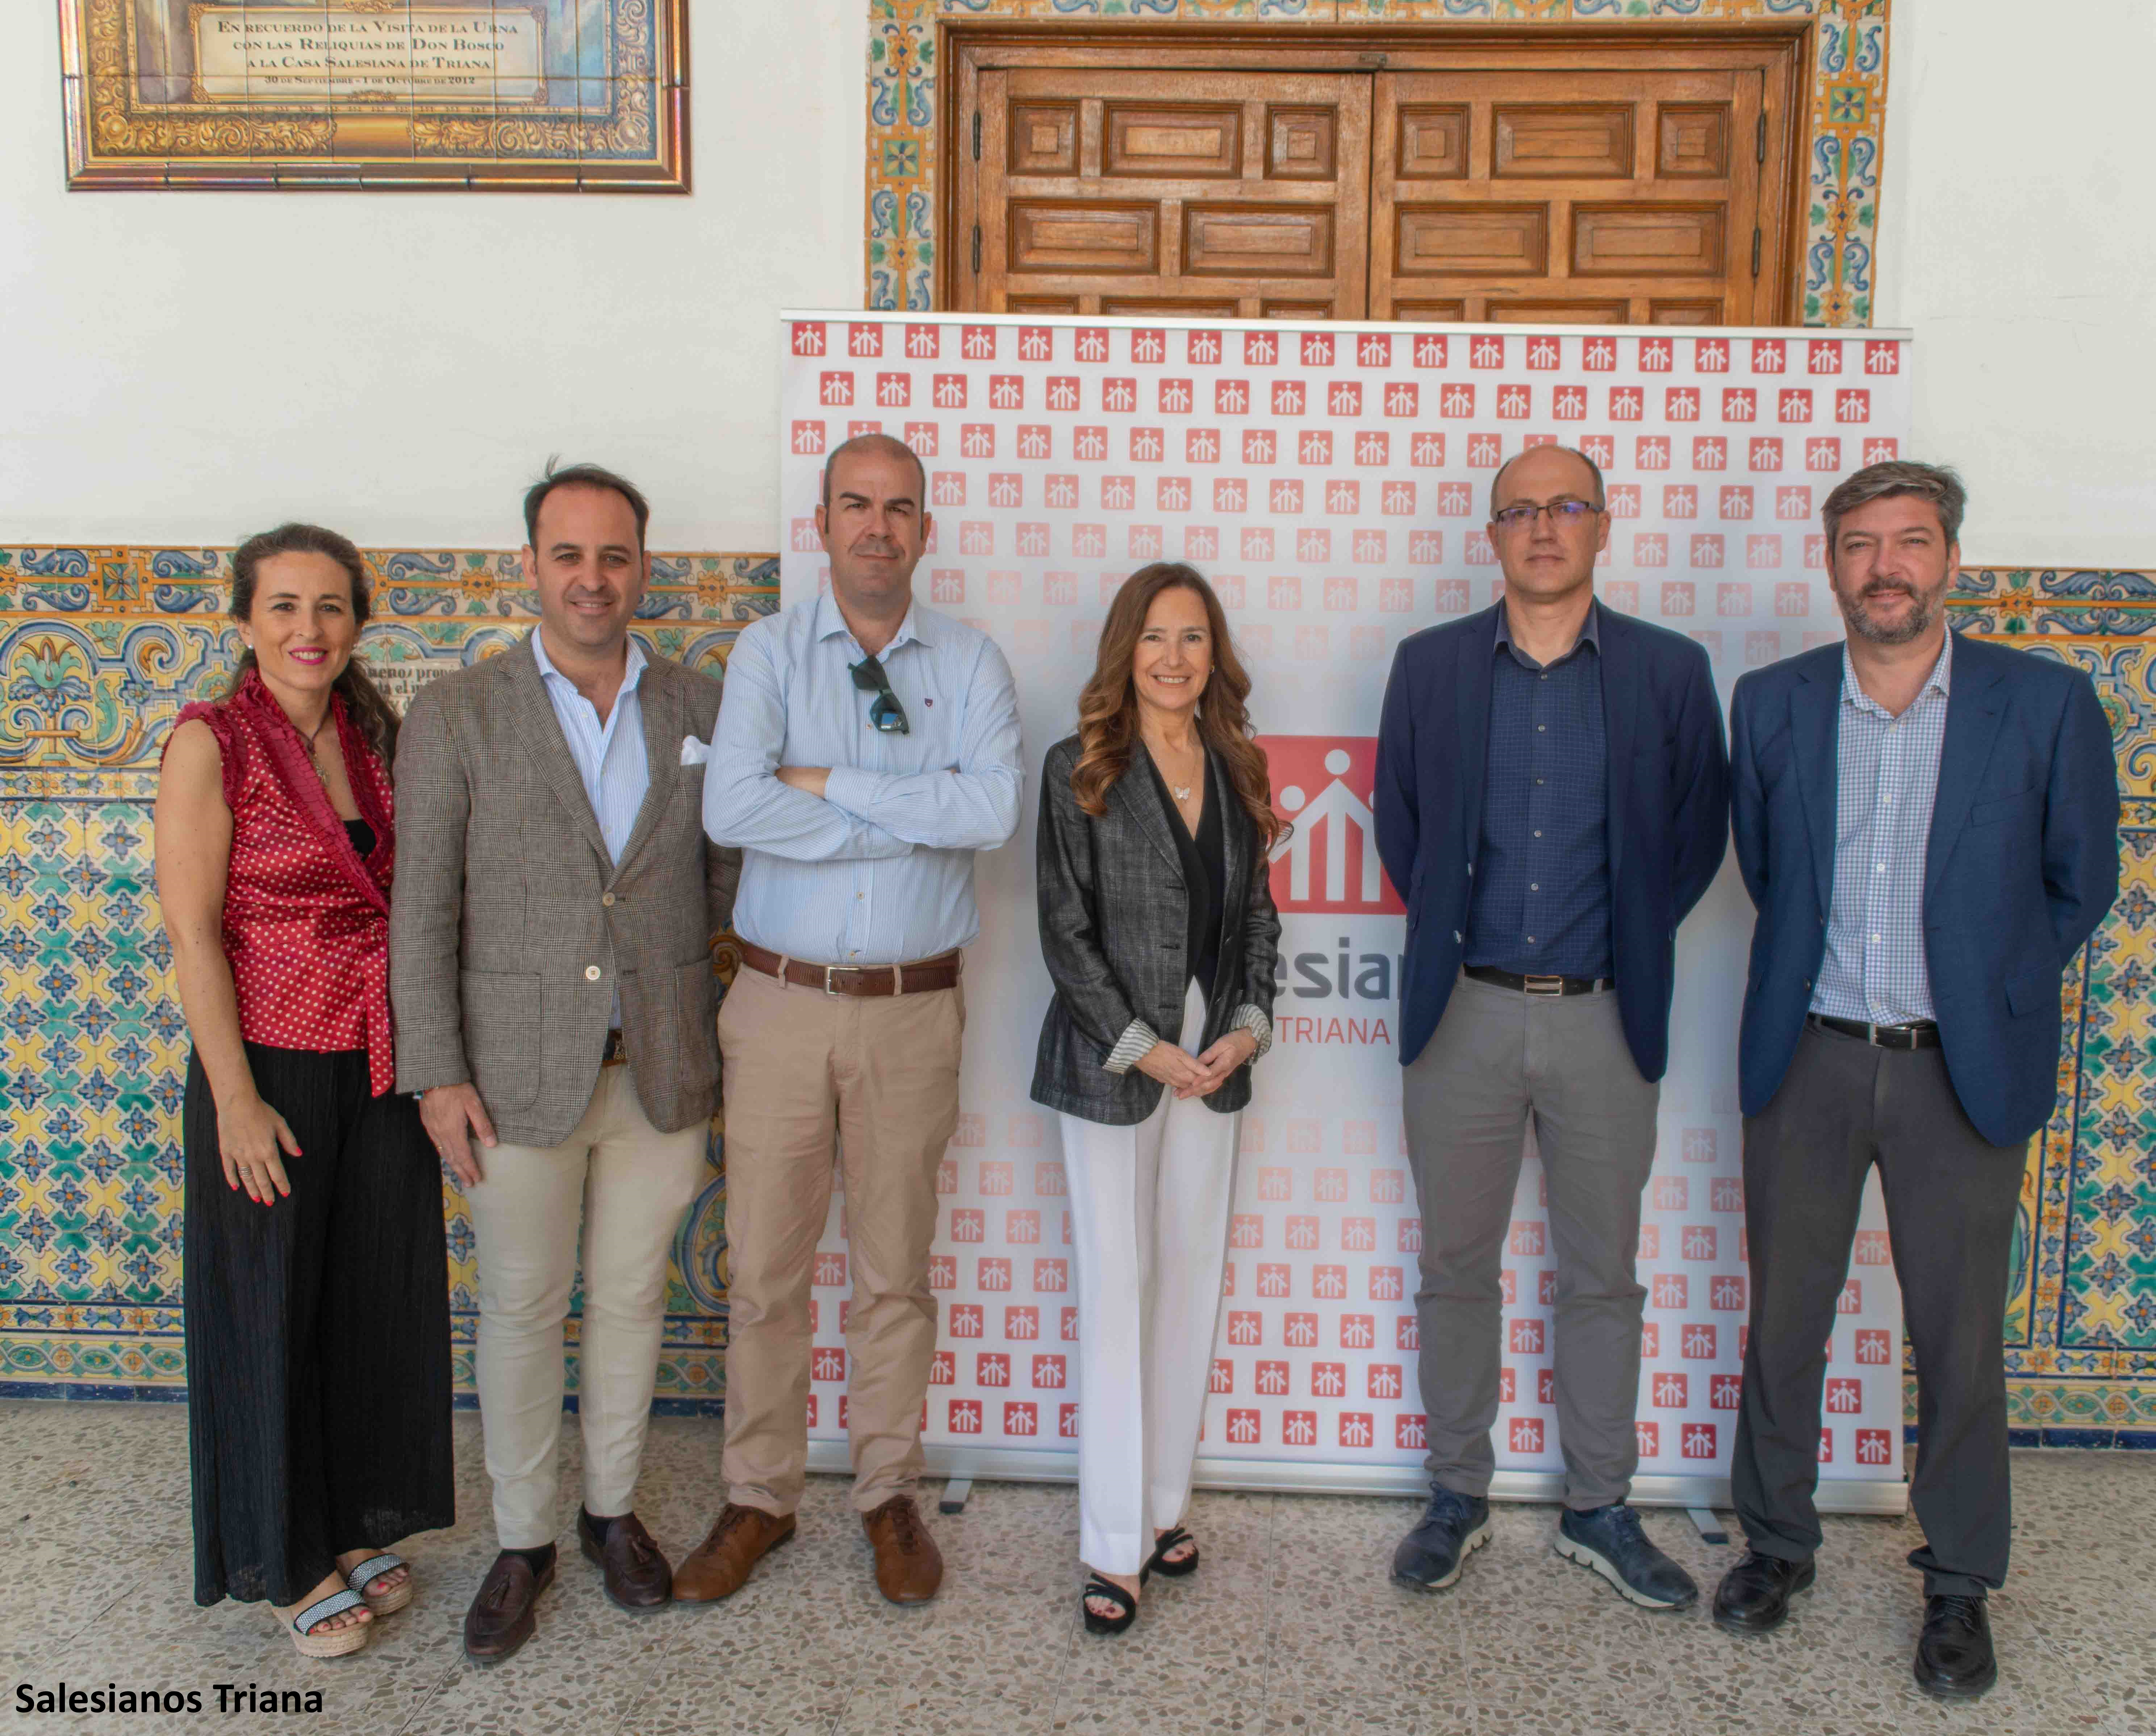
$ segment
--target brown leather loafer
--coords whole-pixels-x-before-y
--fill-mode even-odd
[[[757,1563],[766,1554],[796,1535],[794,1515],[776,1516],[757,1507],[730,1503],[726,1505],[706,1538],[684,1561],[674,1579],[674,1595],[676,1601],[695,1602],[712,1601],[730,1596],[747,1581]]]
[[[463,1641],[465,1654],[478,1663],[497,1663],[512,1656],[536,1631],[535,1605],[539,1595],[552,1583],[555,1569],[552,1561],[536,1575],[523,1555],[504,1550],[494,1561],[464,1620]]]
[[[603,1544],[591,1528],[588,1518],[580,1509],[577,1531],[583,1555],[602,1568],[604,1594],[612,1603],[626,1610],[639,1614],[665,1605],[672,1597],[672,1574],[668,1562],[634,1512],[613,1518]]]
[[[911,1497],[896,1497],[862,1516],[862,1523],[875,1551],[875,1576],[880,1595],[895,1604],[914,1605],[929,1602],[939,1590],[943,1569],[941,1554]]]

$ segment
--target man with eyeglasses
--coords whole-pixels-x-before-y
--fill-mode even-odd
[[[1445,1590],[1490,1536],[1491,1432],[1501,1400],[1501,1266],[1528,1126],[1544,1166],[1556,1268],[1554,1394],[1566,1487],[1556,1551],[1600,1574],[1635,1605],[1673,1610],[1697,1601],[1697,1585],[1646,1537],[1626,1499],[1638,1458],[1635,1428],[1644,1294],[1634,1271],[1642,1192],[1653,1162],[1678,926],[1712,881],[1727,845],[1728,769],[1719,708],[1705,650],[1688,638],[1604,609],[1593,594],[1593,569],[1610,532],[1601,475],[1584,453],[1545,445],[1514,456],[1492,478],[1490,533],[1505,573],[1502,598],[1484,613],[1413,634],[1399,647],[1383,704],[1373,807],[1380,854],[1409,906],[1400,1036],[1405,1128],[1424,1225],[1417,1312],[1432,1492],[1424,1516],[1394,1553],[1394,1579],[1414,1590]]]
[[[829,591],[746,628],[732,650],[703,795],[707,835],[745,853],[733,922],[743,963],[720,1012],[730,1271],[724,1508],[673,1581],[677,1601],[711,1601],[737,1591],[766,1552],[792,1537],[806,1472],[814,1259],[829,1213],[834,1156],[842,1165],[853,1288],[846,1322],[854,1500],[873,1549],[877,1588],[893,1603],[925,1603],[940,1587],[942,1562],[915,1505],[922,1456],[918,1436],[937,1329],[927,1266],[937,1219],[936,1173],[956,1125],[963,1009],[960,950],[978,934],[973,853],[1005,843],[1019,819],[1023,777],[1015,689],[1006,660],[989,638],[916,602],[910,585],[932,526],[920,460],[896,438],[865,434],[830,454],[815,521],[829,561]]]

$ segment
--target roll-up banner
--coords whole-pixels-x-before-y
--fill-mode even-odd
[[[1542,442],[1579,447],[1603,468],[1614,526],[1595,582],[1604,606],[1682,631],[1707,646],[1724,701],[1739,674],[1840,636],[1825,574],[1820,502],[1840,476],[1907,447],[1912,350],[1907,333],[1333,324],[806,312],[783,316],[782,603],[797,603],[829,582],[814,519],[825,454],[856,433],[901,437],[926,467],[934,533],[914,582],[916,598],[991,634],[1015,670],[1025,736],[1027,809],[1012,842],[977,860],[982,934],[967,957],[968,1015],[959,1131],[942,1164],[932,1281],[942,1317],[925,1425],[932,1467],[958,1476],[1075,1477],[1077,1336],[1070,1225],[1055,1117],[1028,1100],[1035,1040],[1051,991],[1037,942],[1032,840],[1042,753],[1072,729],[1109,599],[1132,571],[1156,558],[1188,560],[1214,583],[1255,686],[1249,708],[1270,760],[1275,804],[1295,825],[1271,868],[1283,927],[1274,1040],[1244,1117],[1227,1272],[1198,1477],[1205,1487],[1409,1492],[1424,1486],[1414,1297],[1420,1228],[1403,1137],[1397,1001],[1404,913],[1371,837],[1375,737],[1391,655],[1404,635],[1495,602],[1502,576],[1486,532],[1491,478],[1502,460]],[[1637,1501],[1725,1502],[1748,1304],[1735,1043],[1753,913],[1732,861],[1681,932],[1670,1061],[1638,1254],[1645,1299]],[[1900,1307],[1876,1179],[1858,1231],[1825,1371],[1820,1497],[1830,1511],[1902,1510]],[[1529,1151],[1507,1246],[1497,1494],[1548,1500],[1562,1487],[1552,1374],[1555,1262],[1541,1169]],[[815,1269],[811,1462],[844,1466],[847,1250],[837,1204]]]

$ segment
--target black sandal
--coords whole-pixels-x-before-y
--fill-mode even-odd
[[[1200,1557],[1194,1540],[1181,1525],[1171,1528],[1162,1534],[1145,1568],[1147,1572],[1157,1571],[1166,1576],[1180,1578],[1194,1573],[1199,1567]],[[1177,1560],[1165,1559],[1167,1553],[1184,1544],[1191,1545],[1191,1554]]]
[[[1107,1635],[1119,1634],[1127,1629],[1136,1619],[1138,1600],[1128,1591],[1097,1574],[1090,1575],[1081,1593],[1081,1609],[1086,1630],[1091,1633]],[[1112,1616],[1101,1616],[1090,1606],[1091,1600],[1098,1598],[1117,1605],[1120,1613]]]

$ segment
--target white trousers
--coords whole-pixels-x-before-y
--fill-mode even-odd
[[[1135,1574],[1153,1549],[1153,1533],[1180,1523],[1187,1505],[1219,1316],[1240,1115],[1219,1113],[1200,1099],[1179,1100],[1164,1087],[1159,1104],[1142,1124],[1111,1127],[1066,1114],[1059,1115],[1074,1236],[1080,1326],[1079,1422],[1081,1559],[1096,1571]],[[1201,1042],[1207,1009],[1194,980],[1188,993],[1179,1045],[1195,1055]]]
[[[628,1065],[602,1068],[588,1109],[563,1144],[548,1149],[507,1144],[477,1150],[485,1179],[465,1193],[477,1242],[479,1323],[475,1369],[498,1540],[503,1549],[535,1549],[555,1540],[564,1364],[563,1330],[582,1246],[584,1297],[578,1347],[579,1413],[584,1452],[584,1505],[597,1517],[613,1517],[632,1509],[660,1349],[669,1258],[680,1219],[708,1174],[705,1122],[671,1134],[659,1133],[642,1112]]]

